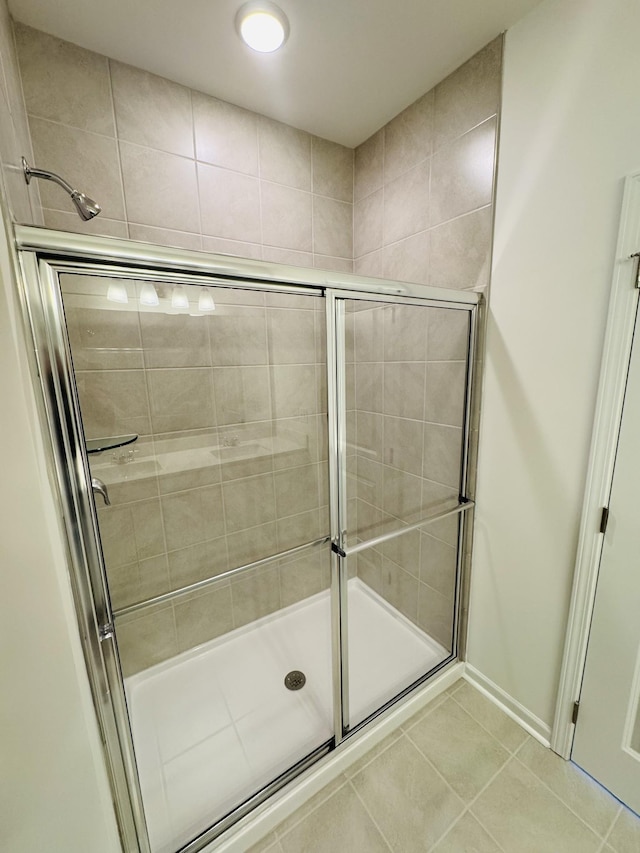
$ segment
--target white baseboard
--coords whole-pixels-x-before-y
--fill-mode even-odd
[[[506,714],[546,747],[550,747],[551,727],[545,723],[502,689],[472,666],[466,663],[463,677],[471,684],[499,707]]]
[[[298,778],[272,797],[221,837],[203,849],[203,853],[242,853],[266,835],[326,785],[342,773],[359,758],[450,686],[464,674],[466,664],[458,662],[451,665],[409,698],[389,710],[368,727],[354,735]]]

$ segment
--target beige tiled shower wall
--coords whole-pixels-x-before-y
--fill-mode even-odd
[[[339,271],[352,272],[353,154],[352,150],[53,37],[17,23],[16,37],[34,155],[39,166],[58,172],[101,204],[104,212],[90,223],[81,224],[63,191],[53,185],[40,185],[46,226],[60,229],[125,237],[143,241]]]
[[[60,188],[41,183],[45,225],[56,228],[117,236],[286,263],[355,272],[453,288],[486,291],[489,277],[497,120],[501,78],[502,38],[496,40],[353,151],[18,24],[18,53],[35,159],[43,167],[58,171],[103,204],[103,213],[89,224],[80,222]],[[458,386],[463,367],[458,328],[437,311],[411,333],[380,311],[382,352],[355,347],[351,372],[351,509],[360,526],[407,521],[412,512],[426,508],[425,496],[456,495],[460,422],[448,416],[445,391]],[[210,496],[224,491],[226,480],[244,479],[232,467],[222,466],[216,481],[182,483],[158,475],[154,494],[120,493],[127,530],[142,550],[129,560],[119,523],[105,548],[116,553],[112,582],[121,603],[172,588],[206,570],[213,553],[226,553],[223,563],[230,566],[235,530],[201,536]],[[157,613],[133,618],[123,636],[131,650],[129,672],[209,638],[213,626],[222,632],[307,595],[318,586],[295,567],[273,566],[258,576],[205,592],[193,600],[158,606]],[[169,336],[161,321],[140,316],[132,342],[100,347],[86,340],[80,385],[99,372],[110,393],[122,380],[139,382],[129,396],[149,407],[131,427],[159,447],[184,429],[170,417],[161,424],[150,412],[169,385],[183,392],[207,373],[224,373],[212,350],[211,318],[200,324],[210,329],[199,351],[205,362],[173,363],[176,348],[166,346],[172,335],[196,344],[203,330],[173,322]],[[456,519],[358,557],[358,575],[446,646],[451,605]],[[248,374],[211,391],[215,407],[218,395],[242,388],[258,422],[261,397],[248,373],[265,365],[239,362],[232,369]],[[193,532],[194,541],[175,541],[166,520],[171,502],[183,514],[179,528]],[[209,425],[223,442],[225,429],[237,425],[217,408]],[[274,524],[277,547],[286,540],[275,517],[247,529],[268,534]],[[136,364],[108,363],[120,346]],[[388,349],[412,340],[416,352],[402,354]],[[159,522],[147,526],[144,514],[152,505]],[[434,391],[445,407],[435,412],[428,399]],[[23,208],[17,220],[36,222],[33,212]],[[250,539],[261,554],[272,540]],[[240,606],[243,585],[254,593]],[[254,424],[241,424],[249,442]],[[427,376],[421,395],[414,386]],[[405,411],[400,397],[415,408]],[[272,410],[265,422],[279,420]]]
[[[354,269],[355,273],[488,293],[491,249],[497,125],[501,92],[502,40],[500,36],[356,149],[354,184]],[[451,494],[458,494],[461,424],[446,403],[434,407],[428,398],[444,401],[448,392],[461,397],[464,366],[460,324],[451,312],[432,312],[423,326],[423,340],[396,365],[386,364],[383,350],[375,357],[360,345],[358,324],[374,323],[375,310],[355,315],[355,408],[351,415],[356,428],[355,452],[351,458],[358,475],[355,483],[357,527],[388,521],[389,514],[406,521],[406,515],[393,510],[394,495],[413,508],[418,506],[419,477],[430,494],[449,488]],[[404,614],[445,646],[450,646],[455,580],[455,544],[458,521],[452,518],[358,555],[357,574]],[[395,370],[397,386],[414,408],[390,419],[388,392],[390,370]],[[470,475],[467,493],[473,497],[479,397],[470,434]],[[388,459],[393,452],[397,458],[414,457],[396,472]],[[369,444],[372,423],[381,435],[379,450]],[[415,383],[427,375],[426,395],[423,399]],[[403,457],[398,454],[398,443],[406,449]],[[380,332],[385,324],[378,308]],[[479,326],[481,356],[483,329]],[[419,511],[429,510],[423,500]],[[391,494],[387,483],[395,484]]]
[[[496,129],[501,87],[502,37],[498,38],[359,146],[355,152],[354,209],[354,256],[356,273],[460,289],[485,290],[489,280]]]
[[[15,44],[13,27],[9,14],[6,0],[0,0],[0,154],[3,196],[7,205],[9,215],[14,221],[25,222],[31,224],[43,224],[37,185],[27,188],[21,165],[21,157],[32,158],[31,144]]]

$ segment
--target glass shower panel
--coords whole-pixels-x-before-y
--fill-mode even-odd
[[[63,274],[60,282],[92,478],[107,491],[109,506],[96,494],[98,525],[146,817],[153,853],[178,849],[332,737],[331,640],[330,636],[327,466],[325,321],[324,300],[314,295]],[[285,676],[299,670],[307,678],[304,690],[286,689]]]
[[[402,529],[458,504],[461,485],[470,326],[470,312],[422,305],[345,299],[346,477],[347,488],[346,549],[359,545],[364,548],[348,558],[348,614],[350,725],[354,725],[452,655],[457,574],[458,516],[453,516],[401,533]],[[372,539],[394,533],[402,535],[364,547]]]

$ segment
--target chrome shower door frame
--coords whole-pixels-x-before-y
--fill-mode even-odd
[[[123,850],[151,853],[147,832],[119,660],[113,636],[113,615],[108,593],[82,425],[58,280],[59,272],[93,275],[117,275],[151,280],[288,292],[312,292],[327,299],[327,390],[329,410],[329,488],[332,574],[331,587],[333,644],[334,746],[382,713],[429,676],[413,684],[356,727],[348,730],[348,644],[345,600],[346,596],[345,539],[346,514],[344,298],[463,309],[470,313],[470,343],[466,382],[467,396],[461,497],[466,494],[470,433],[470,417],[478,294],[308,270],[106,238],[84,236],[18,226],[15,234],[20,251],[25,319],[35,345],[36,386],[43,425],[51,439],[50,461],[68,548],[70,573],[83,649],[110,779]],[[225,818],[181,848],[182,853],[196,853],[327,753],[332,745],[320,748],[247,800]],[[458,537],[458,603],[462,571],[463,530]],[[456,510],[466,517],[473,501],[465,499]],[[460,606],[456,607],[455,633],[457,637]]]

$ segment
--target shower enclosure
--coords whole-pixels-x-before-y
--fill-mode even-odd
[[[165,853],[199,850],[265,799],[458,657],[464,544],[469,538],[468,460],[477,294],[292,268],[121,241],[18,228],[26,306],[68,540],[70,571],[83,644],[125,849]]]

